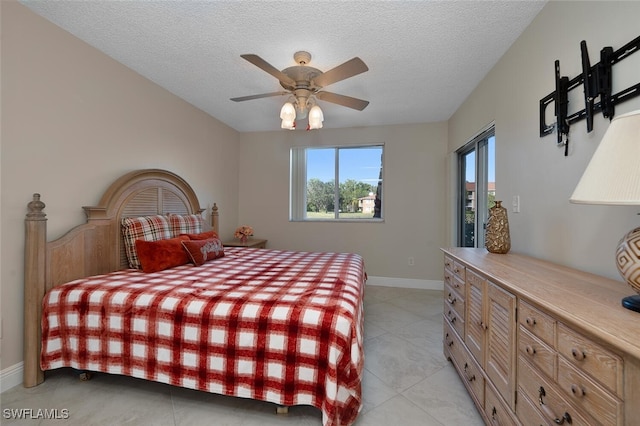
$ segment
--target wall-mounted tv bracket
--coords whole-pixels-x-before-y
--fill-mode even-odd
[[[640,36],[615,51],[610,47],[603,48],[600,53],[600,61],[591,67],[585,40],[581,42],[582,73],[570,80],[565,76],[560,75],[559,59],[555,61],[555,72],[556,90],[540,100],[540,137],[544,137],[557,129],[557,142],[559,146],[564,146],[564,155],[568,156],[569,129],[571,124],[586,117],[588,133],[593,130],[593,114],[601,111],[604,117],[612,119],[615,112],[615,105],[640,95],[640,82],[615,94],[612,94],[612,66],[631,54],[640,50]],[[584,87],[585,108],[570,115],[568,113],[568,92],[581,85]],[[546,108],[551,102],[555,102],[555,109],[556,123],[551,125],[545,124],[545,116]],[[595,104],[595,99],[599,97],[600,101]]]

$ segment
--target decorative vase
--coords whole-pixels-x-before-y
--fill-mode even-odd
[[[248,239],[249,238],[245,235],[242,235],[240,238],[240,240],[242,244],[246,244],[246,243]]]
[[[625,298],[629,303],[633,303],[633,309],[623,303],[624,306],[635,311],[640,312],[640,283],[640,226],[626,233],[619,242],[616,251],[616,265],[620,274],[625,280],[639,295],[630,296]]]
[[[511,246],[510,239],[509,226],[506,208],[501,206],[501,201],[495,201],[495,206],[489,209],[489,215],[486,228],[485,239],[485,245],[488,251],[492,253],[497,253],[504,254],[508,252]]]

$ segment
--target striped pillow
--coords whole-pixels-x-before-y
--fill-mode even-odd
[[[135,241],[139,239],[146,241],[156,241],[173,237],[168,218],[160,215],[152,216],[122,218],[122,232],[124,239],[124,243],[128,261],[130,268],[141,269],[140,262],[137,255]]]

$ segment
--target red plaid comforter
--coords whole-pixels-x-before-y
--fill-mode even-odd
[[[363,369],[363,311],[362,304],[365,276],[362,258],[356,254],[318,253],[239,248],[225,248],[225,256],[200,267],[188,265],[150,274],[129,270],[77,280],[52,289],[45,297],[43,306],[41,366],[43,370],[65,367],[131,376],[216,393],[268,401],[283,405],[313,405],[322,411],[324,426],[347,425],[354,421],[361,407],[361,381]]]

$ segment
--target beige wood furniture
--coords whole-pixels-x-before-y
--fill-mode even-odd
[[[234,240],[226,242],[223,242],[223,246],[232,247],[238,247],[261,248],[265,249],[268,240],[264,239],[258,239],[250,238],[244,243],[239,240]]]
[[[87,222],[74,228],[58,239],[47,242],[46,217],[44,210],[45,205],[36,193],[29,204],[25,222],[25,265],[24,386],[32,387],[44,382],[44,375],[40,367],[41,327],[42,301],[46,291],[56,286],[80,278],[128,268],[121,228],[121,219],[125,217],[164,214],[199,214],[203,212],[195,193],[189,184],[180,177],[170,172],[157,169],[131,171],[115,181],[106,191],[96,207],[83,207],[87,217]],[[218,231],[218,207],[214,204],[211,213],[211,229]]]
[[[512,425],[640,425],[640,314],[623,308],[619,302],[628,292],[627,284],[519,254],[491,254],[484,249],[462,248],[444,249],[444,352],[454,365],[487,424]]]

